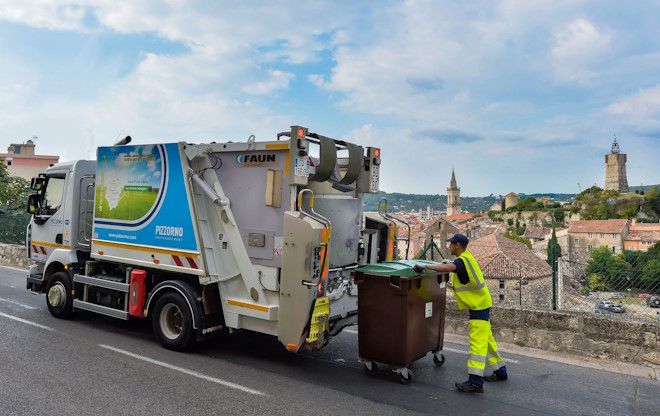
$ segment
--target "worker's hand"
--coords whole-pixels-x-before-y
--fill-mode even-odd
[[[452,264],[453,262],[453,261],[449,259],[445,259],[441,262],[444,264]]]
[[[426,266],[419,264],[415,264],[413,267],[414,272],[419,273],[421,273],[426,270]]]

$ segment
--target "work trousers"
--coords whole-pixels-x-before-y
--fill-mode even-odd
[[[469,333],[470,349],[467,362],[468,374],[483,377],[487,362],[494,372],[505,365],[498,351],[497,345],[492,334],[490,321],[478,319],[470,319],[469,324]]]

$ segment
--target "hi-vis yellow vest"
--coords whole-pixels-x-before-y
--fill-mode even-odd
[[[474,310],[482,310],[492,306],[492,299],[484,280],[483,275],[477,262],[471,253],[466,249],[459,257],[464,263],[469,279],[466,285],[461,284],[456,273],[452,273],[452,281],[457,305],[459,310],[467,309]]]

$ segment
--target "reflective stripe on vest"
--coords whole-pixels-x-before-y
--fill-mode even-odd
[[[467,291],[476,290],[482,289],[485,285],[485,279],[481,275],[481,281],[479,281],[479,275],[475,271],[472,264],[470,259],[466,255],[465,257],[465,252],[459,256],[470,269],[472,277],[474,278],[476,285],[467,286],[462,285],[458,287],[454,287],[455,292]]]

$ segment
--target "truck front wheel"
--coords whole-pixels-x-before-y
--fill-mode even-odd
[[[51,315],[57,318],[64,319],[70,318],[73,314],[72,282],[70,276],[65,272],[57,272],[51,276],[48,282],[46,291],[47,301],[47,305]]]
[[[195,332],[193,326],[192,315],[189,307],[183,296],[175,292],[169,292],[160,297],[155,304],[153,312],[152,321],[154,332],[161,344],[166,348],[171,350],[180,351],[185,349],[193,343]]]

